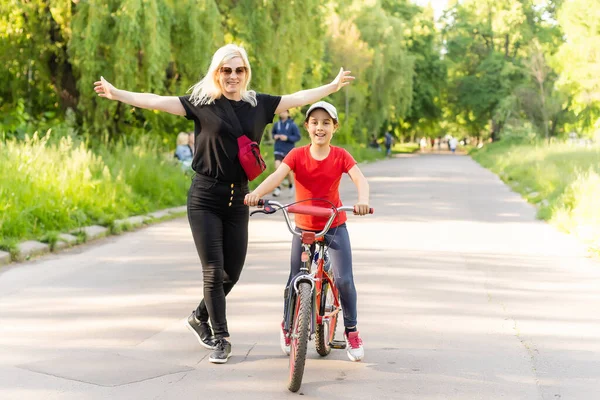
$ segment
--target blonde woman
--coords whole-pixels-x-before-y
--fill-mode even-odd
[[[182,116],[195,122],[195,147],[192,168],[196,173],[188,194],[188,217],[196,247],[202,264],[204,287],[204,298],[188,318],[187,325],[203,346],[213,350],[208,361],[215,363],[226,363],[231,355],[230,335],[227,326],[225,297],[237,282],[244,264],[247,250],[249,213],[243,199],[248,192],[248,180],[237,157],[238,148],[236,137],[232,134],[236,121],[232,121],[227,110],[231,107],[246,136],[259,144],[265,126],[273,121],[274,115],[294,107],[299,107],[316,101],[341,89],[354,79],[348,71],[340,70],[337,76],[331,83],[315,88],[281,96],[259,94],[249,88],[252,72],[246,51],[239,46],[228,44],[217,50],[203,79],[191,88],[191,96],[162,96],[145,93],[135,93],[117,89],[103,78],[94,83],[97,94],[108,99],[120,101],[136,107],[163,111]]]

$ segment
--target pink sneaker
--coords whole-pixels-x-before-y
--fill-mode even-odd
[[[344,334],[346,340],[346,344],[347,354],[351,361],[360,361],[363,359],[364,355],[363,343],[358,331],[354,332],[347,333]]]
[[[289,356],[290,352],[291,339],[290,338],[287,331],[284,328],[284,324],[282,321],[281,325],[280,334],[280,346],[282,350],[285,354]]]

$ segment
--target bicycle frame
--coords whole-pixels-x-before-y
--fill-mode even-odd
[[[304,371],[308,341],[315,335],[316,349],[321,356],[325,356],[329,354],[332,348],[344,349],[347,343],[335,341],[335,333],[338,314],[341,310],[338,291],[335,285],[335,281],[325,269],[325,236],[340,211],[354,211],[354,207],[324,208],[311,206],[283,205],[275,201],[259,200],[258,205],[264,207],[264,211],[254,211],[250,215],[259,212],[270,214],[274,213],[278,209],[282,210],[289,230],[292,234],[300,237],[302,249],[300,272],[293,277],[285,293],[287,304],[287,313],[284,317],[284,329],[290,340],[289,360],[290,364],[288,389],[293,392],[299,391]],[[288,212],[324,217],[328,218],[323,230],[319,232],[304,231],[296,232],[290,220]],[[313,245],[319,257],[315,271],[311,271],[313,256],[311,249]],[[334,301],[327,298],[327,284]],[[373,209],[369,209],[369,213],[373,213]]]
[[[291,233],[301,238],[302,244],[301,266],[299,274],[292,278],[289,286],[295,290],[292,294],[287,296],[288,306],[288,314],[285,318],[284,325],[286,330],[289,330],[293,323],[293,311],[298,290],[298,285],[302,282],[308,282],[311,286],[313,302],[311,324],[311,338],[315,331],[315,326],[322,323],[340,312],[339,293],[331,276],[324,270],[325,236],[339,212],[344,211],[354,211],[353,207],[345,206],[333,209],[310,206],[291,206],[287,207],[276,201],[270,200],[262,203],[265,207],[272,206],[283,211],[288,228]],[[322,231],[318,232],[302,231],[296,233],[289,216],[289,212],[321,216],[329,218]],[[323,286],[325,282],[333,292],[334,306],[332,311],[321,310]],[[312,259],[313,255],[311,248],[314,243],[316,245],[315,252],[319,254],[316,271],[311,271]],[[277,210],[267,212],[272,213]]]

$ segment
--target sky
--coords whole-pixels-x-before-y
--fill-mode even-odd
[[[438,19],[441,15],[446,6],[447,2],[447,0],[412,0],[413,2],[422,6],[429,4],[427,3],[431,3],[433,8],[434,8],[435,18]]]

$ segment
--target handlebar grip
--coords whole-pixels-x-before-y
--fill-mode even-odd
[[[369,208],[369,210],[368,214],[374,214],[374,208]],[[356,207],[354,207],[354,212],[356,215]]]
[[[264,206],[266,201],[263,199],[259,199],[257,205],[258,207],[262,207]]]

